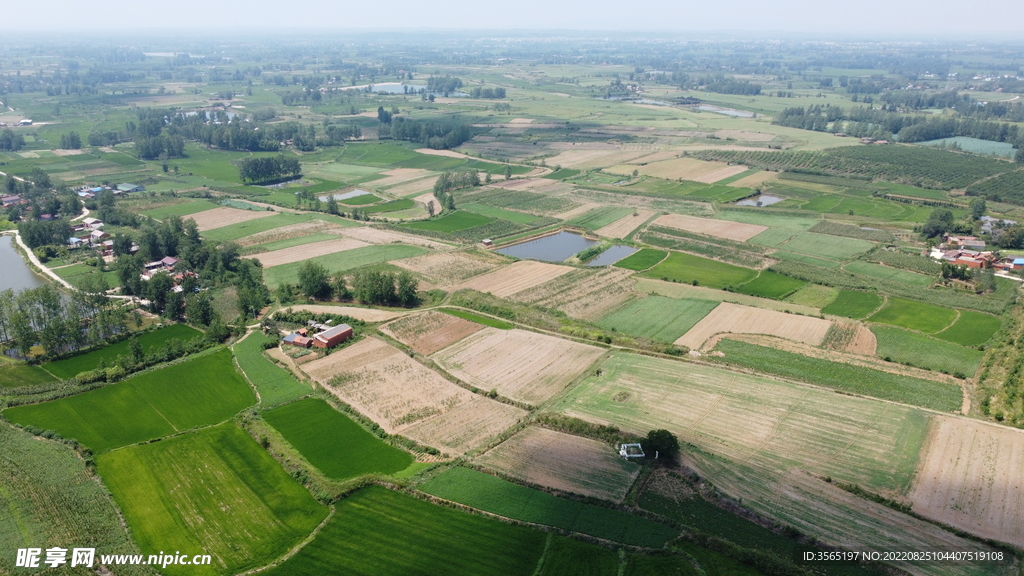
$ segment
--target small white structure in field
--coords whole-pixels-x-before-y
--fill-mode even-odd
[[[627,459],[636,458],[644,458],[645,454],[641,444],[637,443],[633,443],[620,445],[619,450],[620,456]]]

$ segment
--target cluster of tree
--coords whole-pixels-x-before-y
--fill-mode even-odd
[[[279,156],[248,158],[242,160],[239,166],[239,173],[243,182],[250,183],[261,183],[300,176],[302,169],[298,157]]]
[[[102,290],[92,286],[87,280],[82,290],[71,292],[66,298],[50,284],[16,293],[11,290],[0,292],[0,342],[13,342],[23,357],[28,357],[32,347],[38,344],[43,348],[43,357],[54,358],[70,352],[75,352],[85,347],[102,343],[114,335],[125,332],[128,328],[129,312],[118,303],[108,299]]]
[[[940,238],[945,235],[951,233],[970,233],[974,224],[970,221],[956,221],[954,215],[949,209],[941,208],[932,211],[927,220],[921,227],[921,234],[926,239]]]
[[[957,265],[947,262],[943,262],[941,266],[941,276],[945,279],[956,279],[968,281],[973,277],[970,268],[965,265]]]
[[[27,246],[32,249],[47,245],[66,246],[72,234],[71,226],[67,219],[58,219],[47,222],[33,219],[31,220],[22,220],[18,225],[19,233]]]
[[[721,94],[750,95],[757,95],[761,93],[762,85],[752,83],[747,80],[738,80],[732,77],[718,76],[702,78],[698,81],[698,85],[704,90]]]
[[[473,137],[473,131],[469,124],[455,120],[447,121],[433,121],[408,119],[403,117],[395,117],[390,124],[382,123],[377,130],[380,139],[390,138],[415,142],[422,144],[432,149],[449,149],[457,147]]]
[[[443,77],[436,77],[432,76],[427,79],[426,92],[442,93],[446,96],[452,92],[456,91],[463,86],[462,80],[458,78],[447,75]]]
[[[475,87],[469,91],[470,97],[474,98],[491,99],[504,99],[506,96],[506,89],[502,87],[488,88]]]
[[[328,146],[337,146],[342,145],[348,140],[362,138],[361,128],[354,124],[343,124],[341,125],[328,125],[325,129],[323,143],[318,139],[317,144]]]
[[[96,147],[107,146],[112,146],[116,144],[130,140],[123,132],[117,131],[105,131],[103,132],[90,132],[87,136],[88,145]]]
[[[954,137],[969,137],[998,142],[1005,142],[1020,146],[1024,143],[1024,135],[1015,124],[990,122],[968,118],[961,118],[935,119],[929,118],[925,120],[906,127],[899,131],[898,137],[901,142],[919,142]]]
[[[263,323],[266,327],[276,321],[306,326],[309,321],[325,324],[329,323],[333,325],[346,324],[356,328],[365,326],[365,322],[356,318],[347,315],[324,313],[316,313],[304,310],[294,310],[288,307],[288,309],[277,311],[274,315],[272,320],[269,319]]]
[[[134,141],[137,155],[142,159],[147,160],[180,158],[184,157],[185,142],[183,137],[175,135],[158,135],[151,137],[136,137]]]
[[[82,141],[78,132],[73,131],[66,134],[62,134],[60,140],[60,149],[81,149],[82,145]]]
[[[10,129],[4,129],[0,134],[0,151],[19,151],[25,144],[25,140],[23,135],[19,133],[15,133]]]
[[[966,94],[961,94],[955,90],[931,93],[919,91],[894,90],[883,93],[879,99],[891,108],[901,109],[918,110],[940,108],[954,108],[964,102],[969,103],[973,100]]]
[[[378,305],[390,305],[415,306],[419,304],[418,287],[418,282],[409,271],[402,271],[396,274],[390,272],[373,270],[355,272],[353,279],[352,297],[359,302]]]
[[[159,348],[151,347],[148,352],[144,351],[138,339],[133,335],[129,337],[128,354],[119,355],[109,364],[101,357],[97,368],[77,374],[74,378],[81,384],[103,381],[115,382],[130,374],[152,366],[204,350],[227,337],[227,327],[219,326],[212,330],[208,330],[205,335],[194,337],[184,342],[177,338],[170,339]]]
[[[481,184],[478,172],[475,170],[447,170],[442,173],[435,182],[433,189],[435,195],[440,201],[444,203],[444,208],[454,209],[454,200],[448,201],[445,197],[449,191],[478,186]]]
[[[842,109],[837,106],[831,105],[824,106],[820,105],[813,105],[808,108],[798,107],[786,108],[774,118],[773,124],[814,131],[825,132],[830,122],[834,122],[843,118]]]
[[[298,288],[301,294],[317,300],[328,300],[335,298],[342,300],[350,299],[351,295],[344,277],[341,273],[331,275],[323,265],[310,261],[305,261],[298,270]],[[288,301],[289,297],[281,300]]]

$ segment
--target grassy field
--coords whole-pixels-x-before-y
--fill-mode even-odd
[[[267,252],[321,241],[339,239],[338,235],[323,233],[314,233],[309,235],[273,241],[246,247],[242,250],[242,254],[252,254],[262,252]]]
[[[592,230],[598,229],[633,213],[633,209],[630,208],[605,206],[591,210],[585,214],[569,220],[569,224]]]
[[[260,402],[263,406],[271,406],[297,399],[314,391],[310,385],[299,381],[286,369],[279,366],[263,355],[263,344],[271,340],[258,331],[255,331],[232,348],[239,366],[259,392]]]
[[[646,270],[659,263],[667,256],[668,252],[661,250],[647,248],[643,248],[635,253],[615,263],[613,266],[626,269],[640,271]]]
[[[513,324],[496,319],[472,313],[467,311],[456,309],[441,308],[439,311],[456,317],[499,329],[506,330],[514,328]]]
[[[87,265],[83,263],[80,263],[52,269],[55,274],[77,288],[81,288],[85,279],[91,276],[102,275],[108,286],[112,288],[120,285],[119,277],[117,272],[113,270],[101,271],[96,267]]]
[[[0,360],[0,389],[7,388],[13,388],[46,383],[56,381],[53,376],[38,366],[34,366],[19,362],[9,362]]]
[[[877,342],[876,354],[882,358],[887,358],[899,363],[906,363],[919,367],[972,377],[975,373],[984,355],[983,352],[899,328],[882,326],[872,326],[871,330],[875,334]]]
[[[443,232],[453,232],[486,224],[495,220],[493,218],[470,212],[460,210],[437,219],[403,224],[402,226],[410,229],[425,230]]]
[[[684,253],[673,252],[662,262],[653,268],[643,273],[642,276],[651,278],[668,280],[686,283],[694,283],[712,288],[724,288],[728,286],[738,286],[753,280],[757,275],[757,271],[695,256]]]
[[[503,219],[522,224],[529,224],[539,219],[540,217],[533,215],[477,203],[467,203],[459,205],[459,210],[468,212],[496,219]]]
[[[782,250],[822,258],[836,260],[848,260],[872,248],[874,243],[863,240],[833,236],[808,232],[795,232],[789,229],[777,228],[770,228],[751,239],[750,242],[766,246],[772,246]]]
[[[252,391],[232,365],[230,351],[223,349],[219,351],[136,376],[121,382],[74,396],[37,404],[9,408],[3,413],[10,421],[56,431],[66,438],[74,438],[97,452],[165,436],[194,427],[221,422],[256,402]]]
[[[648,338],[665,343],[673,342],[685,333],[714,309],[720,302],[696,299],[678,299],[661,296],[649,296],[632,300],[603,317],[597,324],[603,328],[620,332],[631,336]]]
[[[658,548],[678,533],[669,527],[628,513],[560,498],[483,473],[457,466],[437,476],[419,487],[424,492],[478,509],[518,520],[557,527],[605,539],[632,545]]]
[[[218,207],[219,205],[207,200],[194,200],[174,204],[149,210],[142,211],[141,214],[159,220],[174,216],[182,217]]]
[[[806,282],[785,276],[768,270],[760,271],[760,273],[757,278],[739,287],[736,292],[751,295],[774,299],[783,299],[805,286]]]
[[[530,528],[505,524],[489,518],[435,505],[380,487],[374,486],[357,491],[336,504],[334,516],[310,543],[281,565],[263,573],[267,576],[321,576],[325,574],[342,574],[354,576],[398,576],[444,574],[448,576],[528,576],[534,573],[545,546],[547,534]]]
[[[965,346],[978,346],[987,342],[1001,328],[1002,320],[998,317],[973,311],[961,310],[959,316],[953,325],[942,331],[934,334],[934,337]]]
[[[360,208],[360,212],[371,213],[385,213],[406,210],[414,207],[416,203],[412,200],[403,198],[364,208]]]
[[[154,554],[161,550],[202,551],[215,557],[213,566],[169,566],[164,573],[190,575],[232,574],[270,562],[307,536],[327,514],[327,508],[321,505],[245,432],[231,422],[158,442],[131,447],[100,455],[97,459],[98,471],[122,511],[143,554]]]
[[[913,286],[926,287],[930,286],[935,282],[934,278],[925,275],[871,263],[859,261],[847,263],[844,267],[847,271],[867,276],[892,280]]]
[[[726,355],[716,361],[752,369],[764,373],[815,384],[847,392],[910,404],[936,410],[951,411],[958,409],[961,405],[962,395],[960,388],[954,385],[898,375],[863,367],[811,357],[724,338],[715,348]]]
[[[867,319],[872,322],[902,327],[930,334],[943,330],[955,320],[957,312],[951,309],[915,301],[890,297],[882,308]]]
[[[877,294],[852,290],[841,290],[835,299],[821,310],[825,314],[858,319],[865,318],[880,307],[884,300]]]
[[[0,501],[0,553],[0,572],[7,574],[23,573],[32,574],[42,573],[47,569],[35,570],[15,567],[17,548],[42,547],[94,546],[106,554],[133,554],[138,552],[122,524],[116,507],[81,458],[68,447],[56,442],[43,441],[5,424],[0,424]],[[156,573],[147,567],[124,567],[118,572],[130,576]],[[50,573],[71,574],[72,570],[48,569]]]
[[[82,372],[95,369],[101,360],[108,366],[113,365],[118,356],[128,356],[130,341],[126,339],[116,343],[78,355],[44,364],[44,368],[55,376],[64,379],[71,378]],[[140,334],[136,337],[144,352],[149,353],[152,348],[158,348],[164,345],[169,340],[176,338],[182,341],[186,341],[201,335],[201,332],[183,324],[173,324],[156,330]]]
[[[539,576],[619,576],[620,557],[616,551],[571,539],[562,537],[555,537],[550,541]]]
[[[372,245],[327,255],[315,257],[307,260],[321,264],[331,273],[343,272],[364,266],[416,256],[428,252],[426,248],[397,244]],[[297,262],[274,267],[264,270],[264,279],[268,286],[273,289],[283,283],[292,283],[296,281],[298,269],[304,262]]]
[[[285,213],[280,213],[264,218],[259,218],[208,230],[202,233],[203,238],[216,242],[221,242],[237,240],[246,236],[288,225],[319,220],[346,227],[358,226],[357,222],[321,213],[305,213],[301,214]]]
[[[792,303],[821,309],[832,303],[837,297],[839,293],[837,289],[816,284],[807,284],[789,296],[785,300]]]
[[[345,415],[336,410],[322,399],[308,398],[278,407],[264,413],[263,417],[272,426],[313,465],[330,478],[345,479],[367,474],[391,474],[407,468],[412,462],[411,455],[382,441]]]

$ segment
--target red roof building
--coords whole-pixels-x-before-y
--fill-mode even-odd
[[[352,337],[354,333],[352,328],[347,324],[341,324],[318,334],[313,337],[313,346],[320,348],[329,348],[337,345],[347,340]]]

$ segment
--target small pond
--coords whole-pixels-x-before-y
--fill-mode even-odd
[[[757,206],[761,207],[770,206],[784,200],[784,198],[765,194],[749,197],[736,202],[737,205],[750,206]]]
[[[0,291],[11,289],[18,291],[38,287],[45,284],[45,280],[31,270],[13,244],[14,238],[9,235],[0,236],[0,268],[3,272],[0,276]]]
[[[588,240],[579,234],[563,231],[558,233],[496,250],[498,253],[524,259],[530,259],[551,262],[561,262],[578,253],[598,243],[594,240]]]
[[[608,266],[636,252],[636,248],[625,245],[613,245],[598,256],[587,262],[587,266]]]
[[[750,112],[730,109],[709,105],[698,105],[697,109],[731,116],[745,118],[753,118],[755,114]]]
[[[339,201],[366,195],[371,195],[371,192],[359,189],[358,189],[345,193],[333,194],[334,200]],[[327,202],[329,198],[328,196],[319,196],[319,200],[323,202]]]

